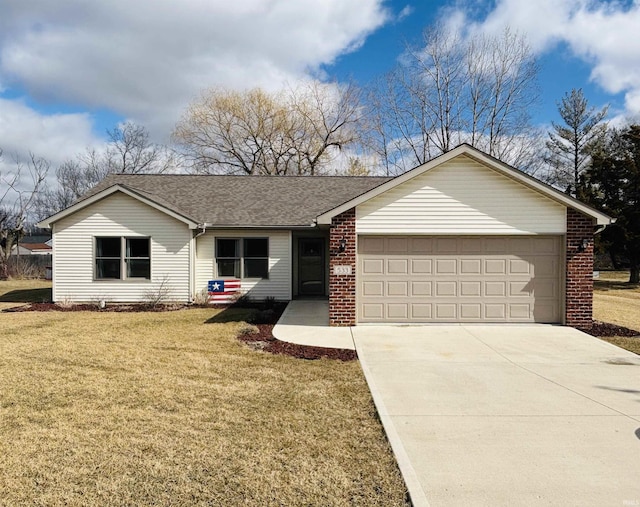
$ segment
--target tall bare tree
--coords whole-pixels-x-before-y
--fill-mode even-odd
[[[243,92],[216,88],[207,91],[190,105],[174,131],[174,138],[182,147],[196,172],[257,175],[318,174],[323,172],[340,150],[353,144],[358,136],[355,126],[360,119],[358,90],[352,85],[323,84],[314,81],[274,94],[258,88]]]
[[[565,95],[557,107],[564,124],[552,123],[553,130],[549,132],[546,144],[547,150],[545,160],[549,165],[553,183],[566,187],[573,196],[583,197],[584,184],[581,180],[582,173],[587,169],[593,152],[605,140],[607,129],[607,124],[604,120],[608,111],[608,106],[598,109],[590,106],[581,89],[573,89]]]
[[[127,122],[107,131],[108,141],[104,150],[88,149],[83,153],[78,154],[75,159],[66,160],[55,171],[57,186],[52,189],[45,189],[39,193],[35,205],[37,218],[43,218],[49,216],[69,206],[92,187],[98,183],[109,173],[161,173],[173,171],[177,165],[177,156],[167,147],[151,142],[148,131],[144,127],[130,122]]]
[[[537,76],[537,63],[524,38],[508,29],[498,36],[476,35],[468,37],[453,31],[443,24],[437,24],[425,30],[421,45],[408,49],[396,68],[367,95],[373,134],[369,139],[369,146],[380,156],[387,173],[402,172],[460,144],[466,142],[514,165],[528,167],[535,152],[536,132],[530,125],[530,110],[538,99]]]
[[[5,280],[9,277],[8,260],[12,249],[24,235],[25,224],[35,204],[39,192],[44,184],[50,165],[48,161],[31,153],[28,162],[23,162],[16,158],[15,169],[0,176],[0,280]],[[0,149],[0,158],[3,153]],[[29,181],[25,181],[28,175]]]

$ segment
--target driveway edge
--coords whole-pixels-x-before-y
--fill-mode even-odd
[[[427,498],[400,438],[391,417],[388,413],[381,396],[373,380],[373,376],[370,371],[354,337],[353,339],[358,355],[359,361],[379,416],[404,480],[413,506],[416,507],[431,507]]]

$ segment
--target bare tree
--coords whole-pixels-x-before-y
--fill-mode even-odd
[[[545,160],[550,166],[553,183],[566,187],[574,196],[583,197],[583,184],[581,177],[584,171],[588,168],[592,153],[605,139],[608,125],[604,121],[608,111],[608,105],[599,110],[593,107],[589,107],[588,101],[584,96],[582,89],[573,89],[566,94],[558,105],[558,110],[564,124],[559,124],[552,122],[553,131],[548,134],[549,138],[546,143],[547,151]]]
[[[176,164],[175,155],[164,146],[151,142],[148,130],[144,127],[130,122],[126,122],[106,132],[109,140],[103,162],[107,167],[107,173],[128,173],[132,174],[145,173],[162,173],[173,170]]]
[[[461,143],[466,142],[494,156],[514,165],[529,167],[537,132],[530,125],[530,109],[538,99],[536,61],[524,38],[507,29],[499,36],[475,35],[466,38],[441,24],[426,28],[421,46],[408,48],[398,66],[368,94],[369,115],[374,126],[371,130],[375,135],[369,138],[369,146],[380,156],[387,173],[402,172],[452,148]]]
[[[166,147],[151,142],[148,132],[144,127],[128,122],[107,131],[109,141],[104,150],[88,149],[83,153],[78,154],[75,159],[67,160],[56,169],[57,188],[40,191],[35,204],[36,216],[41,219],[51,215],[69,206],[110,173],[162,173],[172,171],[177,165],[177,156]]]
[[[15,170],[5,175],[0,174],[0,224],[0,279],[5,280],[9,277],[8,266],[8,260],[12,249],[24,235],[24,230],[27,219],[35,204],[39,192],[45,181],[50,165],[48,161],[31,154],[26,164],[17,159]],[[30,181],[26,183],[22,177],[28,174]],[[3,153],[0,149],[0,158]]]
[[[313,82],[276,93],[269,93],[258,88],[243,92],[215,88],[209,90],[190,105],[174,131],[174,138],[183,148],[195,171],[203,173],[225,173],[254,175],[317,174],[324,171],[339,151],[355,142],[357,135],[355,127],[360,118],[357,89],[351,85],[342,86]]]

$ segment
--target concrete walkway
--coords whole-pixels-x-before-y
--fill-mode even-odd
[[[571,328],[540,325],[516,326],[436,325],[432,326],[359,326],[352,329],[358,354],[380,416],[408,486],[414,506],[482,506],[523,505],[640,506],[640,357]]]
[[[329,327],[329,313],[328,300],[293,300],[288,305],[272,332],[274,337],[282,341],[303,345],[354,350],[355,348],[350,327]]]

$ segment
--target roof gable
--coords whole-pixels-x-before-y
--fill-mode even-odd
[[[322,214],[317,217],[317,224],[330,224],[333,217],[347,210],[359,205],[396,187],[418,176],[433,170],[458,157],[466,156],[509,179],[526,187],[566,207],[570,207],[596,219],[598,225],[609,225],[613,220],[608,216],[520,171],[486,154],[467,144],[463,144],[452,150],[393,179],[382,184],[377,187]]]
[[[158,201],[157,199],[151,199],[142,192],[134,190],[122,185],[114,184],[79,201],[73,205],[51,216],[37,224],[40,227],[49,227],[54,223],[115,193],[120,192],[125,194],[188,225],[192,229],[197,228],[198,223],[192,219],[180,213],[174,208]]]
[[[356,232],[363,234],[394,234],[400,231],[404,233],[433,235],[442,234],[561,234],[566,232],[566,207],[510,179],[465,155],[454,158],[414,177],[356,206]]]

